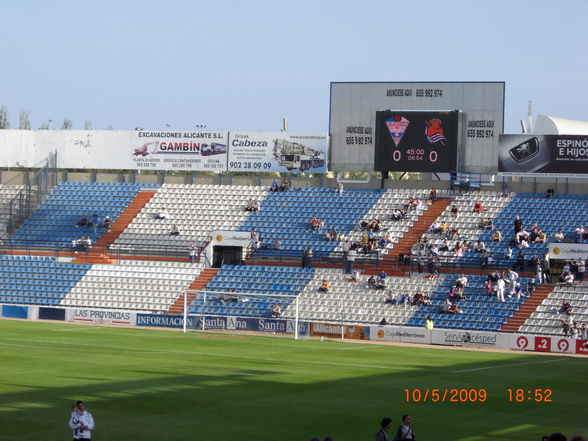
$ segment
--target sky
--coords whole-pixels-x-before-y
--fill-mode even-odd
[[[542,1],[494,1],[302,0],[128,1],[2,0],[0,4],[0,105],[8,108],[12,128],[17,128],[19,111],[29,111],[33,129],[52,119],[51,128],[59,128],[65,118],[72,120],[74,129],[83,129],[85,120],[91,120],[94,129],[131,129],[135,128],[189,130],[205,125],[210,130],[279,131],[283,116],[288,118],[290,131],[328,131],[330,81],[506,81],[505,133],[521,133],[519,120],[527,117],[527,100],[533,101],[533,113],[588,121],[588,59],[586,55],[588,2],[583,0]]]

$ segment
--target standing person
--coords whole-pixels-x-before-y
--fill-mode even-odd
[[[516,236],[523,228],[523,222],[520,217],[520,216],[517,215],[515,218],[514,223],[514,235]]]
[[[392,419],[388,417],[381,419],[381,428],[375,435],[375,441],[387,441],[390,439],[388,433],[392,425]]]
[[[497,297],[500,302],[505,302],[504,295],[505,286],[505,282],[503,278],[501,277],[497,280],[496,285],[496,291]]]
[[[70,428],[73,430],[73,437],[74,441],[79,440],[91,440],[91,432],[94,428],[94,421],[92,415],[85,408],[85,403],[80,400],[75,403],[75,408],[71,415],[69,423]]]
[[[312,268],[312,262],[313,252],[311,247],[308,247],[306,253],[306,268]]]
[[[197,257],[197,253],[198,249],[193,243],[190,243],[188,247],[189,254],[189,258],[191,263],[195,263]]]
[[[306,268],[307,266],[307,259],[308,247],[304,247],[302,251],[302,260],[301,265],[302,263],[302,268]]]
[[[346,264],[345,273],[347,274],[351,274],[353,270],[354,265],[357,253],[355,249],[350,249],[347,253]]]
[[[415,434],[411,424],[411,419],[410,415],[402,415],[402,425],[399,426],[394,437],[392,441],[415,440]]]
[[[577,274],[576,279],[581,285],[583,281],[586,271],[586,266],[585,261],[582,257],[577,260]]]

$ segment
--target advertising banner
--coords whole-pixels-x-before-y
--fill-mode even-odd
[[[381,341],[388,341],[412,343],[416,343],[431,344],[431,331],[422,328],[410,327],[386,326],[370,326],[370,340]]]
[[[122,170],[127,169],[214,171],[226,171],[228,132],[142,131],[117,131],[109,130],[99,131],[77,130],[1,130],[0,135],[0,167],[33,167],[45,160],[50,153],[57,152],[57,168],[102,169]]]
[[[320,133],[272,132],[231,132],[229,136],[229,146],[228,171],[259,172],[293,172],[298,173],[302,172],[323,173],[327,172],[327,135]]]
[[[431,342],[434,344],[448,345],[467,346],[490,347],[496,347],[498,335],[497,333],[480,331],[452,330],[444,329],[435,329],[432,331]]]
[[[342,334],[345,339],[351,339],[370,340],[370,328],[365,326],[355,326],[319,323],[312,323],[310,330],[312,336],[322,336],[332,338],[341,338]]]
[[[75,309],[70,319],[75,322],[99,324],[118,325],[128,325],[132,326],[136,325],[136,313],[117,311],[99,310],[79,309]]]
[[[579,354],[588,355],[588,340],[576,340],[575,343],[575,353]]]
[[[498,172],[503,175],[519,175],[532,174],[536,176],[552,177],[581,175],[585,177],[588,173],[588,137],[576,135],[538,135],[528,134],[526,135],[500,135],[498,147]]]
[[[136,326],[159,327],[163,327],[182,328],[184,323],[183,316],[179,315],[165,315],[143,314],[136,314]],[[194,317],[188,316],[187,323],[187,328],[195,328],[197,324],[197,319]]]
[[[4,317],[11,318],[28,319],[28,307],[24,306],[8,305],[2,305],[1,314]]]
[[[550,243],[549,246],[549,255],[550,259],[555,259],[568,260],[577,259],[581,258],[588,261],[588,244],[566,243]]]
[[[439,112],[377,111],[376,116],[375,155],[374,170],[379,171],[436,172],[448,172],[457,169],[458,115],[459,111]]]
[[[424,111],[461,110],[458,143],[460,170],[496,174],[498,134],[503,133],[505,82],[331,82],[329,131],[330,147],[329,169],[333,171],[373,171],[375,162],[376,112],[391,109],[402,111]]]
[[[510,343],[507,347],[517,350],[541,352],[572,353],[578,352],[577,341],[571,338],[554,336],[540,336],[524,334],[512,334],[510,338]]]
[[[229,231],[222,231],[218,230],[211,233],[212,240],[213,245],[224,246],[241,246],[246,247],[251,244],[251,232]]]

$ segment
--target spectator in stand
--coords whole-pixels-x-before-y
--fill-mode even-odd
[[[430,190],[429,195],[429,199],[432,203],[437,197],[437,189],[434,187]]]
[[[423,296],[423,303],[422,301],[423,306],[430,306],[431,304],[431,300],[429,295],[427,294],[429,293],[425,293]]]
[[[277,317],[281,316],[282,312],[281,308],[279,304],[275,304],[272,310],[272,317],[276,318]]]
[[[82,216],[81,220],[76,223],[76,227],[89,227],[90,225],[89,220],[88,222],[87,216]]]
[[[170,216],[164,206],[159,211],[155,216],[156,219],[160,219],[161,220],[166,219]]]
[[[387,273],[384,271],[382,271],[382,272],[378,274],[378,279],[376,283],[375,288],[380,289],[385,289],[387,285]]]
[[[584,341],[588,340],[588,327],[586,322],[585,322],[581,324],[581,326],[579,334],[579,339],[584,340]]]
[[[306,268],[312,268],[313,252],[312,248],[311,247],[307,247],[306,250],[306,257],[305,261],[306,265]]]
[[[486,281],[485,288],[488,296],[492,296],[493,286],[491,278],[488,278]]]
[[[461,312],[457,304],[458,303],[454,303],[452,304],[451,304],[447,312],[450,314],[454,314],[459,313]]]
[[[179,228],[175,223],[172,227],[170,234],[170,235],[175,236],[179,236],[180,234],[180,230]]]
[[[449,311],[452,305],[451,301],[448,299],[447,298],[441,307],[439,312],[442,313],[449,313]]]
[[[346,264],[345,273],[350,275],[352,271],[354,266],[357,255],[357,251],[353,249],[350,249],[347,254],[346,260]]]
[[[473,208],[473,212],[482,213],[484,210],[484,208],[481,202],[477,200]]]
[[[275,192],[279,191],[279,185],[277,181],[275,179],[270,186],[270,192]]]
[[[110,216],[106,216],[103,222],[102,223],[102,227],[107,231],[111,229],[112,224]]]
[[[259,201],[252,199],[250,199],[247,204],[245,211],[250,212],[255,212],[259,211],[260,207],[260,205]]]
[[[566,313],[570,312],[571,306],[569,302],[565,300],[562,303],[562,304],[557,312],[566,314]]]
[[[413,297],[412,299],[412,303],[410,303],[414,306],[421,306],[423,303],[423,299],[424,297],[422,293],[418,290],[417,291]]]
[[[319,219],[318,222],[318,229],[321,230],[325,227],[325,223],[324,219]]]
[[[579,225],[575,230],[575,239],[576,243],[581,243],[586,233],[586,230],[584,226],[583,225]]]
[[[515,235],[520,232],[523,228],[523,222],[521,218],[517,215],[515,218],[514,223],[514,233]]]
[[[282,192],[287,191],[289,189],[290,185],[288,181],[284,180],[280,186],[279,187],[279,191]]]
[[[376,280],[374,276],[373,275],[369,277],[367,282],[368,284],[368,288],[375,288],[376,284]]]
[[[189,254],[189,258],[191,263],[195,263],[195,262],[197,258],[198,248],[192,243],[190,243],[188,247]]]
[[[571,330],[574,323],[574,320],[572,315],[569,311],[565,313],[565,317],[562,321],[562,329],[564,333],[565,337],[571,335]]]
[[[535,279],[530,279],[528,283],[527,282],[527,287],[526,289],[528,293],[529,296],[533,294],[535,291],[537,287],[537,283],[536,283]]]
[[[456,205],[452,205],[450,210],[450,214],[455,217],[457,218],[459,215],[459,211],[457,206]]]
[[[545,198],[550,199],[552,199],[554,194],[554,189],[552,188],[548,188],[546,192],[546,194]]]
[[[479,228],[491,230],[494,228],[493,222],[491,218],[484,218],[479,221],[478,226]]]
[[[492,236],[492,241],[494,242],[498,242],[498,243],[502,242],[502,236],[501,232],[497,229],[495,229]]]
[[[457,279],[456,280],[456,287],[460,288],[458,287],[464,288],[467,286],[468,280],[465,274],[461,274],[461,276]]]
[[[562,284],[570,287],[573,286],[574,286],[574,275],[570,272],[565,272],[567,273],[563,273],[561,278],[563,279],[561,283]]]
[[[310,228],[313,230],[318,230],[319,228],[319,221],[316,216],[313,216],[311,220],[310,221]]]
[[[425,322],[425,328],[428,330],[433,330],[434,328],[434,323],[433,319],[429,316],[427,316]]]
[[[388,304],[395,305],[397,301],[394,297],[393,293],[390,291],[389,290],[385,298],[384,303],[386,305]]]
[[[507,275],[507,279],[509,283],[509,293],[508,297],[510,298],[511,297],[515,294],[515,290],[517,282],[518,282],[519,274],[517,273],[513,270],[509,270]]]
[[[102,222],[100,218],[99,218],[97,214],[93,214],[88,226],[94,228],[94,234],[96,234],[98,228],[102,227]]]
[[[400,295],[398,302],[398,304],[401,304],[406,308],[410,302],[410,296],[407,289]]]
[[[524,271],[525,261],[525,255],[523,251],[520,251],[517,257],[517,259],[516,263],[513,267],[513,269],[519,268],[521,272]]]
[[[319,292],[323,292],[325,293],[329,291],[329,284],[324,278],[321,285],[318,289]]]
[[[474,250],[477,253],[482,253],[485,249],[486,248],[484,242],[483,242],[480,240],[479,239],[476,243]]]
[[[510,196],[510,187],[506,184],[505,184],[502,189],[501,197],[506,197]]]
[[[372,219],[368,227],[368,231],[373,232],[379,232],[380,230],[380,221],[377,219]]]
[[[402,215],[400,210],[398,209],[394,209],[391,215],[391,219],[395,221],[397,221],[401,220],[403,216]]]
[[[501,302],[505,302],[504,294],[505,288],[505,282],[504,280],[501,276],[496,283],[496,291],[497,299]]]
[[[554,238],[557,243],[561,243],[564,241],[565,237],[562,230],[560,229],[555,233]]]
[[[335,191],[340,194],[342,194],[344,192],[344,188],[343,183],[339,182],[337,187]]]
[[[533,242],[534,243],[539,243],[543,244],[546,243],[547,239],[547,235],[546,234],[543,230],[539,230],[535,239]]]
[[[351,273],[351,277],[349,279],[350,282],[359,282],[360,280],[360,272],[357,270],[355,270]]]
[[[581,258],[580,258],[576,260],[577,269],[576,276],[577,282],[581,285],[583,281],[586,271],[586,267],[585,260]]]

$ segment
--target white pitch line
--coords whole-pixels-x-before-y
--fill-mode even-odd
[[[57,345],[81,347],[84,352],[105,352],[100,350],[92,351],[91,347],[106,349],[117,349],[129,352],[192,355],[254,361],[263,361],[281,363],[285,363],[284,359],[280,359],[240,356],[227,354],[212,353],[193,351],[161,350],[145,348],[139,348],[109,345],[102,345],[79,343],[44,340],[33,340],[4,338],[0,338],[0,340],[19,342],[23,342],[53,344]],[[387,370],[406,370],[406,368],[388,366],[340,363],[335,363],[311,361],[289,360],[288,364],[296,363],[301,364],[321,366],[330,366],[354,368],[361,368]],[[12,343],[0,343],[0,346],[12,346],[41,348],[52,349],[61,349],[57,347],[27,345],[23,344],[19,345]]]
[[[553,359],[540,361],[536,361],[519,363],[515,363],[496,365],[469,369],[454,371],[451,373],[460,373],[476,371],[507,367],[519,366],[537,364],[549,363],[561,361],[566,360],[565,358],[559,358],[557,359]]]

